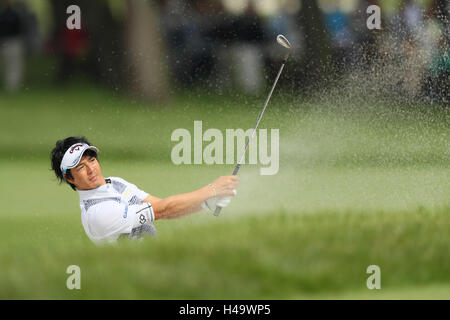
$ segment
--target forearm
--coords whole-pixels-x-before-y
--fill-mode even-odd
[[[178,218],[194,213],[201,211],[203,209],[201,205],[197,205],[197,206],[186,209],[186,210],[175,213],[168,216],[164,216],[163,219],[174,219]]]
[[[155,219],[162,219],[160,218],[171,219],[176,218],[199,211],[201,208],[201,203],[206,200],[214,196],[214,191],[210,186],[206,186],[202,188],[192,192],[171,196],[163,199],[153,204]]]

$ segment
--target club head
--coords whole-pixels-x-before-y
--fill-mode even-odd
[[[289,41],[282,35],[278,35],[277,38],[277,42],[284,47],[290,50],[291,49],[291,45]]]

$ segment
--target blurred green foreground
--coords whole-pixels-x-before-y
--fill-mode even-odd
[[[169,139],[176,128],[187,128],[192,134],[194,120],[203,120],[203,129],[252,128],[263,102],[261,98],[221,96],[200,92],[178,93],[167,103],[146,105],[100,89],[76,86],[68,89],[25,91],[19,95],[2,95],[0,111],[0,167],[2,203],[0,214],[0,299],[361,299],[450,299],[450,290],[449,111],[438,107],[335,104],[333,99],[309,102],[280,94],[274,97],[261,123],[261,128],[280,130],[280,160],[278,174],[271,176],[260,176],[259,165],[246,165],[241,168],[239,194],[217,219],[208,211],[177,220],[156,221],[159,236],[139,242],[125,241],[113,246],[97,247],[90,243],[82,228],[77,194],[66,185],[59,186],[50,168],[49,154],[56,140],[71,135],[85,135],[98,148],[104,176],[120,176],[152,194],[163,197],[200,188],[220,175],[230,175],[233,165],[174,165],[169,156],[175,143]],[[366,285],[368,265],[378,265],[381,269],[381,290],[368,290]],[[81,267],[81,290],[68,290],[66,269],[70,264]]]

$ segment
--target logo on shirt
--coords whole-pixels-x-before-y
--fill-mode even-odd
[[[122,197],[123,197],[127,200],[129,201],[129,200],[133,195],[131,191],[132,190],[129,190],[128,188],[123,192]]]
[[[127,216],[128,209],[128,205],[125,206],[125,211],[123,217],[124,218],[128,217]]]

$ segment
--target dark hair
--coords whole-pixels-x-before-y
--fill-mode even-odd
[[[70,137],[57,141],[56,144],[51,153],[51,163],[52,169],[61,184],[64,181],[70,185],[73,190],[76,190],[76,187],[65,179],[60,168],[60,165],[65,153],[70,146],[77,143],[85,143],[91,145],[89,141],[84,137]],[[97,153],[92,150],[86,150],[83,155],[94,157],[98,159]],[[68,178],[73,179],[69,168],[66,172],[65,176]]]

